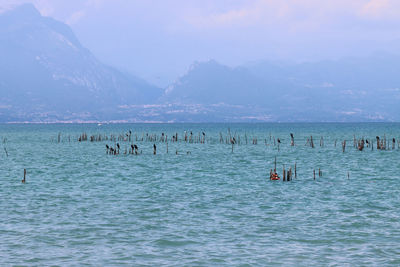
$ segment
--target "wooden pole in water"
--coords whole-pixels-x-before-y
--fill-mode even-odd
[[[283,169],[283,181],[286,181],[286,172],[284,166]]]
[[[26,169],[24,169],[24,177],[22,181],[21,180],[22,183],[26,183]]]
[[[386,150],[386,134],[384,134],[384,150]]]
[[[313,171],[313,176],[315,181],[315,168]]]
[[[295,178],[297,178],[297,169],[296,166],[297,168],[297,163],[295,163]]]
[[[290,133],[291,139],[291,146],[294,146],[294,138],[293,133]]]

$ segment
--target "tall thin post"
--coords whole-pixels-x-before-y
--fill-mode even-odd
[[[24,169],[24,177],[22,181],[21,180],[22,183],[26,183],[26,169]]]

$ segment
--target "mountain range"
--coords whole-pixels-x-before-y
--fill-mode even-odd
[[[30,4],[24,4],[0,15],[0,122],[120,121],[135,122],[198,122],[289,121],[400,121],[400,108],[398,104],[400,99],[400,57],[382,52],[374,54],[367,58],[347,58],[335,61],[326,61],[295,64],[289,63],[262,61],[250,63],[237,67],[229,67],[212,60],[192,64],[185,73],[167,88],[159,88],[137,77],[101,63],[89,50],[82,46],[68,25],[48,17],[43,16]]]
[[[118,105],[129,103],[141,104],[154,101],[163,93],[162,89],[152,86],[143,80],[103,64],[96,59],[87,49],[82,46],[68,26],[51,18],[41,16],[32,4],[25,4],[0,15],[0,107],[0,120],[4,121],[35,120],[55,120],[107,118],[108,114],[116,113]]]

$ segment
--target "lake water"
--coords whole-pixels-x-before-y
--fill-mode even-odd
[[[391,123],[326,124],[104,124],[0,125],[0,265],[69,266],[163,265],[176,266],[285,265],[308,266],[313,265],[362,266],[400,265],[400,152],[397,141],[400,136],[400,124]],[[81,133],[106,135],[127,133],[130,129],[133,142],[139,146],[140,155],[125,155],[124,151],[131,143],[123,141],[77,142]],[[282,177],[282,169],[297,166],[297,177],[289,182],[268,180],[276,155],[278,174]],[[374,148],[368,147],[359,152],[353,145],[353,136],[374,140]],[[184,142],[184,131],[191,132],[197,137],[204,131],[206,138],[205,144]],[[162,131],[169,136],[168,153],[166,143],[147,141],[145,133],[161,135]],[[377,150],[375,136],[387,137],[389,150]],[[106,155],[106,145],[114,146],[116,142],[121,146],[120,155]],[[228,130],[240,143],[233,146],[219,141],[221,132],[224,140],[229,136]],[[314,138],[315,148],[305,145],[311,134]],[[27,183],[21,184],[24,168],[27,168]],[[342,152],[341,141],[347,140],[346,152]],[[290,146],[290,133],[294,134],[295,146]],[[178,142],[172,142],[171,137],[178,132]],[[281,140],[280,146],[274,145],[274,137]],[[153,143],[157,144],[157,155],[153,155]],[[397,140],[393,151],[392,146],[393,136]],[[314,168],[317,173],[316,181],[312,178]],[[321,135],[325,146],[319,146]],[[324,175],[318,178],[319,167]],[[257,145],[252,144],[253,138],[257,138]]]

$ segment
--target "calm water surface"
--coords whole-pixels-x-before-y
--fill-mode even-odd
[[[48,125],[0,125],[0,266],[26,265],[41,266],[45,265],[64,266],[167,265],[171,266],[286,265],[308,266],[312,265],[359,266],[400,265],[400,153],[397,142],[394,150],[383,151],[367,148],[362,153],[353,147],[353,135],[374,139],[376,135],[400,138],[400,124],[381,124],[116,124],[99,126],[94,124]],[[157,155],[153,155],[153,142],[132,140],[143,151],[141,155],[106,155],[105,144],[114,145],[113,141],[93,142],[77,142],[80,133],[116,135],[130,131],[140,139],[145,132],[159,135],[163,132],[171,138],[173,133],[178,133],[179,143],[168,142],[168,154],[166,144],[157,142]],[[298,177],[291,182],[269,181],[269,171],[273,166],[276,155],[279,173],[297,163]],[[184,130],[197,134],[204,131],[206,135],[206,144],[182,142]],[[240,136],[241,144],[233,146],[219,143],[220,133],[226,138],[229,127],[232,135]],[[313,169],[322,168],[323,177],[313,180]],[[316,147],[304,146],[309,135],[314,136]],[[21,183],[24,167],[28,172],[26,185]],[[296,146],[290,147],[290,132],[294,133]],[[121,152],[131,144],[120,140]],[[281,138],[280,147],[274,146],[273,137]],[[342,153],[341,142],[347,140],[346,152]],[[324,139],[324,147],[318,146],[322,135]],[[257,146],[251,143],[256,136],[258,140]],[[62,136],[58,144],[58,132]],[[245,145],[245,133],[249,141]]]

